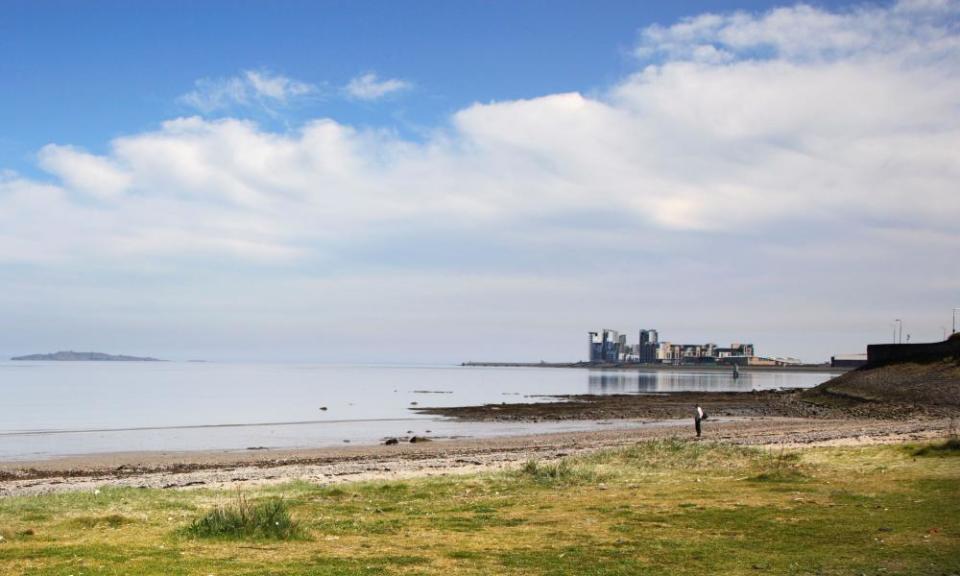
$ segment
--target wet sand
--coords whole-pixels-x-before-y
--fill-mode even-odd
[[[90,491],[109,486],[168,488],[251,486],[301,480],[325,484],[349,481],[392,479],[492,471],[513,467],[530,459],[550,459],[628,445],[650,439],[675,437],[695,440],[690,419],[661,421],[637,428],[480,439],[463,439],[375,446],[288,450],[264,450],[233,452],[185,452],[115,453],[0,464],[0,497],[70,491]],[[898,420],[763,417],[714,418],[705,422],[704,439],[763,446],[845,444],[931,440],[945,437],[953,426],[950,419],[915,418]]]

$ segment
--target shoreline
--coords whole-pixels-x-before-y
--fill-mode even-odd
[[[697,404],[711,417],[704,421],[704,439],[758,446],[797,446],[938,440],[956,433],[956,418],[960,413],[960,379],[952,362],[930,365],[904,365],[852,372],[814,388],[742,392],[685,392],[608,395],[544,396],[548,401],[435,408],[417,407],[414,412],[465,421],[548,422],[587,420],[597,423],[596,429],[493,437],[419,438],[417,442],[292,449],[232,450],[193,452],[124,452],[58,457],[36,461],[0,462],[0,497],[55,492],[93,490],[103,487],[170,488],[241,486],[281,483],[297,480],[325,484],[349,481],[378,480],[502,470],[532,460],[549,460],[663,438],[694,439],[692,413]]]
[[[959,414],[955,404],[918,403],[905,399],[892,399],[882,402],[837,391],[813,388],[809,389],[755,390],[748,392],[684,392],[598,395],[589,394],[544,396],[552,401],[446,407],[412,407],[413,411],[421,415],[440,416],[467,421],[508,422],[535,422],[581,420],[689,418],[698,404],[710,416],[737,417],[779,417],[848,419],[853,418],[898,419],[951,417]]]
[[[704,364],[678,364],[603,363],[577,362],[488,362],[466,361],[458,365],[462,367],[513,368],[556,368],[623,371],[689,371],[732,372],[732,366],[728,365]],[[739,366],[739,373],[752,372],[790,372],[813,373],[827,373],[842,374],[856,369],[852,367],[833,367],[828,365],[814,364],[771,366]]]
[[[512,468],[532,459],[547,460],[631,445],[642,441],[666,438],[694,439],[690,419],[657,421],[655,426],[478,439],[460,439],[393,445],[268,450],[248,452],[130,452],[63,457],[44,461],[0,463],[0,498],[60,492],[92,491],[107,487],[160,488],[214,488],[276,484],[298,480],[324,484],[484,472]],[[946,437],[950,429],[950,419],[921,419],[901,420],[758,417],[706,420],[703,440],[760,446],[848,445],[928,440]]]

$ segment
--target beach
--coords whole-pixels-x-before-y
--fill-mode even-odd
[[[814,388],[740,392],[703,390],[622,394],[619,388],[590,387],[606,394],[532,394],[506,401],[456,405],[452,400],[471,397],[465,393],[425,394],[423,389],[412,387],[406,398],[418,398],[403,408],[415,417],[390,424],[399,431],[360,443],[310,444],[309,438],[295,436],[311,429],[300,425],[284,426],[296,446],[258,445],[224,449],[97,450],[35,458],[10,459],[0,462],[0,496],[91,490],[107,487],[173,488],[251,486],[275,484],[298,480],[321,484],[493,471],[516,466],[529,460],[555,460],[665,438],[693,439],[693,408],[700,405],[707,414],[703,439],[754,446],[793,446],[882,443],[934,440],[956,434],[956,419],[960,412],[960,388],[954,364],[904,365],[852,372]],[[565,372],[520,369],[520,373],[457,368],[450,374],[532,376]],[[194,434],[234,434],[235,426],[194,429]],[[453,426],[482,433],[457,436],[441,432]],[[499,390],[471,398],[501,398]],[[502,434],[484,435],[486,427],[500,427]],[[143,430],[143,434],[159,434],[164,430]],[[597,376],[586,371],[589,383]]]
[[[301,480],[321,484],[483,472],[513,467],[531,460],[557,460],[664,438],[694,439],[692,413],[699,404],[709,417],[704,421],[704,440],[755,446],[807,446],[928,441],[955,435],[960,406],[956,368],[951,365],[898,366],[851,373],[814,388],[741,392],[682,391],[669,393],[534,395],[514,401],[456,406],[447,401],[439,405],[409,406],[419,428],[365,443],[311,444],[304,439],[294,447],[253,445],[245,448],[173,450],[104,450],[0,462],[0,496],[96,490],[105,487],[172,488],[254,486]],[[501,426],[511,434],[451,436],[436,431],[457,424],[467,427]],[[291,435],[302,427],[290,426]],[[905,395],[904,389],[919,388]]]
[[[810,389],[664,393],[533,395],[510,402],[411,406],[417,421],[433,430],[383,438],[377,443],[308,444],[301,435],[298,447],[255,446],[245,449],[106,451],[6,461],[0,464],[0,561],[6,573],[137,573],[258,574],[262,573],[343,574],[455,573],[484,574],[683,573],[844,573],[952,574],[957,568],[957,449],[958,383],[954,367],[937,365],[858,371]],[[493,436],[449,437],[437,432],[439,421],[478,428],[502,427],[515,433]],[[695,404],[707,411],[701,439],[695,436],[692,414]],[[310,428],[294,425],[286,428],[293,436]]]
[[[177,488],[251,486],[277,484],[299,480],[322,484],[476,473],[515,467],[531,459],[550,460],[636,444],[648,440],[667,438],[692,439],[693,433],[692,419],[654,422],[639,428],[478,439],[460,439],[390,445],[308,449],[184,452],[134,452],[90,455],[0,464],[0,497],[78,491],[92,491],[106,487]],[[825,419],[762,417],[758,418],[720,418],[705,422],[704,439],[756,446],[854,445],[931,440],[946,437],[954,423],[949,419],[878,420],[874,419]]]

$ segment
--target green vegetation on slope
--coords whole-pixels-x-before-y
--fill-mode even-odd
[[[190,531],[214,511],[236,505],[235,492],[204,490],[179,491],[120,489],[0,500],[0,574],[60,575],[193,574],[291,575],[374,574],[592,574],[950,574],[960,572],[960,456],[945,444],[924,451],[922,445],[768,450],[666,439],[556,462],[533,462],[509,473],[322,486],[299,482],[246,492],[251,507],[282,500],[301,531],[297,538],[275,540],[253,531],[239,539],[199,538]]]

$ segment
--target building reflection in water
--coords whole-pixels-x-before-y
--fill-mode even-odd
[[[762,390],[788,388],[806,388],[814,386],[829,378],[829,375],[810,373],[764,372],[741,372],[739,378],[733,378],[732,372],[724,371],[669,370],[631,371],[621,370],[616,371],[592,370],[587,373],[589,394],[618,394],[693,391],[709,391],[713,392]]]

